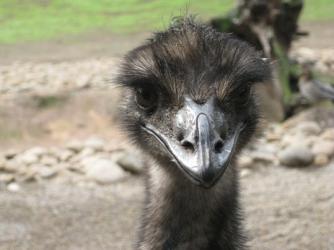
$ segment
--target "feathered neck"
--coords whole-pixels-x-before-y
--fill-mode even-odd
[[[152,249],[156,250],[163,249],[201,249],[205,250],[234,249],[243,249],[243,237],[240,231],[240,219],[238,205],[238,184],[235,170],[231,165],[219,182],[212,189],[204,189],[195,185],[185,178],[183,174],[172,163],[168,166],[161,166],[151,161],[147,166],[146,187],[146,200],[137,249],[144,250]]]

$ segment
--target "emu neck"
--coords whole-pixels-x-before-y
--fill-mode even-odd
[[[159,166],[151,164],[148,168],[148,173],[146,181],[146,202],[140,235],[139,244],[138,249],[143,250],[153,249],[158,250],[166,250],[171,249],[175,250],[200,249],[204,250],[215,249],[241,249],[240,244],[241,235],[239,231],[237,192],[238,187],[235,171],[231,166],[225,173],[221,180],[211,189],[205,189],[197,186],[190,182],[174,165],[168,166]]]

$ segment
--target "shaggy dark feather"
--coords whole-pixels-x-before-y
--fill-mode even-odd
[[[271,76],[270,67],[252,47],[228,34],[220,33],[205,25],[196,22],[190,18],[180,18],[175,21],[167,31],[157,33],[143,45],[129,52],[125,57],[116,81],[125,87],[124,100],[120,113],[125,130],[129,132],[130,138],[147,154],[146,195],[142,224],[136,249],[169,250],[200,250],[245,249],[245,239],[241,227],[241,215],[238,203],[238,184],[237,171],[234,165],[235,156],[251,138],[256,127],[258,114],[252,90],[254,84],[268,81]],[[177,129],[178,117],[188,102],[199,109],[211,105],[213,115],[210,119],[211,123],[224,121],[219,133],[222,142],[232,134],[240,124],[243,124],[232,159],[222,177],[209,189],[194,185],[177,166],[176,162],[161,143],[144,129],[148,124],[175,143],[182,142],[185,135]],[[188,151],[193,150],[191,142],[183,145]],[[215,144],[218,151],[221,146]]]
[[[203,91],[203,89],[208,90],[216,90],[219,97],[223,98],[232,91],[240,89],[240,85],[248,85],[254,83],[267,81],[271,77],[270,73],[269,64],[263,61],[258,53],[246,43],[235,38],[231,35],[218,32],[208,26],[196,23],[191,19],[180,19],[165,32],[156,33],[153,38],[149,40],[143,45],[132,51],[126,56],[121,68],[120,76],[117,82],[127,86],[130,86],[139,82],[145,83],[146,82],[157,84],[164,90],[177,100],[189,92],[196,99],[202,99],[201,95],[211,95],[210,91]]]

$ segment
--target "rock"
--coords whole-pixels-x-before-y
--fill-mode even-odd
[[[305,47],[300,47],[302,48],[297,48],[299,49],[295,52],[297,57],[300,58],[301,62],[309,62],[316,61],[318,58],[318,54],[315,50]]]
[[[274,123],[270,124],[270,126],[271,132],[276,134],[280,136],[282,136],[286,131],[283,129],[281,124],[279,123]]]
[[[80,152],[84,147],[84,144],[79,141],[75,140],[71,141],[66,145],[66,148],[75,152],[76,153]]]
[[[76,86],[79,88],[85,88],[89,87],[90,83],[90,79],[91,80],[89,75],[81,75],[80,78],[79,76],[77,80],[76,78]]]
[[[2,168],[7,172],[8,172],[12,173],[20,171],[22,168],[22,164],[21,164],[15,159],[13,159],[9,161],[6,161],[5,166]]]
[[[94,137],[89,139],[85,142],[85,147],[87,147],[92,149],[96,151],[102,151],[104,149],[105,143],[103,140],[99,138]]]
[[[319,71],[324,73],[328,71],[329,69],[328,65],[327,65],[323,62],[318,62],[320,61],[316,62],[315,67],[314,67],[316,71]]]
[[[251,152],[251,156],[255,162],[267,164],[274,163],[276,159],[275,156],[270,153],[258,151],[253,151],[255,152]]]
[[[325,154],[318,154],[320,155],[316,155],[314,160],[314,164],[317,166],[323,166],[328,165],[330,161],[329,157]]]
[[[40,166],[37,170],[38,173],[40,177],[47,179],[49,179],[55,177],[57,175],[57,171],[55,169],[48,167],[44,166]]]
[[[37,156],[38,157],[42,157],[40,156],[44,155],[48,153],[48,150],[46,148],[38,147],[35,147],[31,148],[25,151],[24,154],[33,155]]]
[[[72,172],[79,174],[85,174],[85,169],[79,164],[70,164],[67,169]]]
[[[47,93],[54,91],[60,91],[77,89],[88,88],[94,86],[108,88],[109,86],[105,83],[104,78],[110,75],[110,70],[113,71],[114,59],[110,59],[101,61],[101,59],[93,59],[88,61],[78,61],[74,63],[52,63],[54,64],[46,63],[22,63],[18,64],[14,63],[0,67],[0,80],[1,84],[0,89],[1,93],[17,93],[21,91],[41,92],[43,91]]]
[[[317,121],[317,123],[322,129],[325,128],[334,127],[334,110],[332,107],[316,106],[301,112],[285,121],[283,125],[283,129],[288,129],[297,127],[300,123],[307,121]]]
[[[331,157],[332,156],[334,155],[334,141],[319,140],[314,144],[312,148],[312,152],[315,154],[324,154]]]
[[[283,137],[280,143],[281,147],[284,148],[291,145],[304,145],[308,147],[312,145],[317,137],[313,136],[307,136],[304,134],[300,132],[293,135],[289,134],[288,134]]]
[[[267,141],[270,142],[279,141],[281,139],[281,135],[277,133],[271,132],[269,133],[267,133],[266,136]]]
[[[280,142],[281,146],[282,148],[283,146],[283,148],[292,144],[295,142],[295,137],[289,134],[285,134],[287,135],[284,135]]]
[[[310,121],[304,121],[297,125],[293,130],[297,132],[297,133],[300,132],[306,135],[317,135],[321,132],[321,128],[320,127],[316,122]]]
[[[16,150],[10,149],[3,153],[3,156],[6,158],[4,159],[10,160],[14,158],[18,153]]]
[[[70,167],[73,165],[68,162],[58,162],[55,166],[51,167],[57,170],[58,171],[60,171],[70,169]]]
[[[7,186],[7,190],[11,192],[18,192],[22,189],[21,188],[17,183],[13,182],[14,183],[9,183]]]
[[[22,155],[18,155],[17,154],[16,159],[23,164],[28,165],[30,165],[38,162],[39,160],[38,156],[25,152],[27,153],[20,154]]]
[[[40,159],[40,163],[44,165],[51,166],[53,166],[57,164],[58,162],[58,160],[56,158],[49,155],[45,155]]]
[[[240,173],[241,178],[243,178],[248,176],[252,173],[251,172],[249,169],[245,168],[241,170]]]
[[[4,183],[6,184],[11,182],[15,179],[13,175],[8,173],[1,173],[0,176],[0,183]]]
[[[237,165],[241,168],[248,168],[252,167],[253,162],[253,158],[247,155],[244,155],[244,154],[240,156],[237,161]]]
[[[313,144],[318,140],[318,136],[316,136],[310,135],[312,136],[308,136],[304,139],[306,140],[304,141],[306,146],[311,147],[312,147]]]
[[[82,163],[85,169],[85,170],[87,177],[95,181],[100,184],[109,184],[123,179],[127,176],[124,170],[121,168],[114,162],[109,159],[103,158],[92,157],[85,159]]]
[[[137,155],[128,153],[124,153],[117,161],[118,166],[119,165],[125,170],[135,174],[139,174],[143,171],[144,165],[142,159]]]
[[[84,148],[80,153],[75,156],[76,157],[80,159],[86,158],[91,156],[95,154],[95,150],[92,148]]]
[[[301,144],[297,145],[293,145],[289,146],[280,152],[279,151],[278,158],[280,162],[280,163],[286,166],[299,167],[307,166],[311,164],[313,162],[314,156],[311,150],[307,147]]]
[[[279,149],[279,145],[276,143],[266,143],[261,150],[262,151],[267,154],[276,155],[276,153],[277,153]]]
[[[34,147],[25,151],[21,154],[17,154],[15,158],[21,163],[26,165],[30,165],[39,162],[40,157],[48,153],[48,152],[45,148],[39,147]]]
[[[30,169],[24,173],[24,175],[19,177],[18,180],[18,181],[23,182],[33,182],[37,180],[36,176],[36,172],[38,172]]]
[[[334,142],[334,128],[329,128],[325,130],[320,136],[322,139],[329,140],[333,140]]]
[[[62,149],[64,150],[59,150],[55,152],[55,155],[58,157],[60,161],[64,162],[69,161],[72,156],[74,155],[73,151],[66,149]]]
[[[307,147],[311,147],[318,138],[318,136],[312,135],[307,135],[303,132],[299,130],[299,131],[292,135],[292,134],[287,133],[282,139],[279,144],[281,148],[285,148],[290,146],[293,145],[303,145]]]

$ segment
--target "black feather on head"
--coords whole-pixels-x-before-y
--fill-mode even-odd
[[[243,88],[248,88],[254,83],[267,81],[271,78],[270,69],[270,64],[261,59],[261,54],[257,52],[245,42],[241,41],[230,34],[221,33],[206,25],[195,22],[193,18],[177,18],[166,31],[157,33],[143,45],[135,49],[127,54],[116,82],[129,87],[141,84],[158,85],[157,87],[168,93],[173,100],[179,100],[186,94],[191,95],[193,99],[197,99],[200,101],[215,92],[217,96],[222,100],[227,96],[238,91],[244,92]]]
[[[218,32],[209,26],[197,22],[192,18],[176,18],[171,26],[165,31],[156,33],[142,45],[129,52],[125,57],[115,81],[129,90],[124,97],[125,102],[124,109],[121,109],[121,119],[125,128],[129,132],[132,139],[150,152],[165,154],[158,144],[149,138],[142,128],[143,124],[152,124],[162,133],[170,138],[179,138],[178,132],[175,126],[177,114],[185,104],[186,97],[199,105],[207,103],[210,98],[215,100],[214,108],[220,112],[217,116],[224,116],[224,123],[230,132],[242,123],[247,125],[238,141],[240,148],[247,143],[255,131],[258,119],[258,111],[251,91],[254,84],[268,81],[271,77],[270,63],[262,59],[261,54],[245,42],[241,41],[230,34]]]

